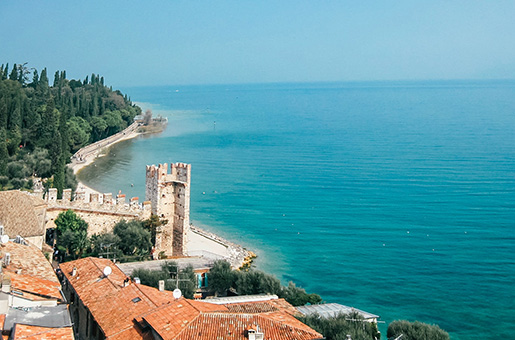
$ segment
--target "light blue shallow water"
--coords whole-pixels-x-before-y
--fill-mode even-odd
[[[122,191],[133,196],[144,197],[145,164],[182,161],[192,164],[192,220],[259,253],[257,266],[276,275],[285,282],[291,279],[311,292],[318,292],[327,302],[338,302],[378,314],[388,323],[397,318],[436,323],[451,333],[452,339],[512,339],[515,309],[515,106],[515,82],[452,82],[386,83],[294,84],[125,88],[133,100],[168,117],[170,122],[166,131],[160,135],[123,142],[113,147],[110,154],[82,172],[81,179],[91,186],[106,192]]]

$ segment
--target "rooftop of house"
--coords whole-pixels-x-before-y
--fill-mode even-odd
[[[239,340],[248,338],[246,332],[250,325],[258,325],[267,338],[282,340],[297,340],[320,339],[322,336],[293,317],[290,313],[294,308],[283,300],[248,302],[236,304],[216,304],[182,298],[174,299],[172,292],[159,290],[148,286],[132,283],[124,287],[125,274],[108,259],[87,258],[61,264],[62,271],[77,294],[102,329],[106,339],[152,339],[152,329],[163,339],[212,339],[221,338]],[[106,277],[103,273],[106,266],[111,267],[112,273]],[[286,304],[292,308],[286,311]]]
[[[8,191],[0,191],[0,224],[4,225],[4,233],[13,236],[20,235],[23,237],[37,236],[44,235],[45,231],[44,221],[41,212],[45,210],[47,205],[45,201],[26,192],[14,190]]]
[[[116,339],[139,338],[144,338],[148,332],[143,332],[134,326],[133,319],[137,316],[164,304],[169,302],[173,297],[171,292],[161,292],[154,288],[136,284],[130,284],[124,287],[124,282],[128,277],[108,259],[102,259],[90,257],[61,264],[61,270],[83,303],[88,308],[108,339]],[[106,267],[111,267],[112,273],[106,277],[103,272]]]
[[[173,301],[150,312],[141,316],[141,326],[149,325],[163,339],[192,340],[225,339],[244,340],[248,339],[247,330],[251,327],[256,327],[264,334],[266,339],[285,340],[303,340],[322,339],[321,335],[286,312],[275,307],[264,307],[264,303],[258,302],[258,307],[252,306],[246,306],[241,309],[235,309],[229,305],[217,305],[199,301],[193,301],[182,298]],[[250,302],[246,305],[252,305],[256,303]]]
[[[14,329],[10,339],[17,340],[17,339],[38,340],[67,340],[74,339],[74,335],[72,327],[55,328],[51,328],[17,324]]]
[[[60,284],[52,266],[40,250],[36,246],[16,243],[10,241],[0,245],[0,256],[3,260],[4,267],[3,269],[4,279],[10,279],[12,291],[19,296],[30,300],[61,299]],[[6,263],[6,254],[9,254],[9,264]]]
[[[37,327],[56,328],[71,327],[72,325],[68,311],[67,305],[63,304],[51,307],[26,307],[22,309],[18,308],[10,308],[4,316],[5,320],[2,324],[3,326],[3,330],[9,331],[21,324],[25,325],[29,325]]]
[[[379,316],[351,307],[335,303],[328,303],[324,304],[301,306],[295,308],[304,315],[319,314],[320,316],[325,318],[335,316],[339,314],[344,314],[357,313],[361,315],[365,320],[377,319]]]
[[[12,242],[7,242],[7,243],[0,245],[0,255],[3,259],[6,253],[10,253],[10,263],[4,268],[4,272],[19,272],[20,274],[27,275],[59,283],[52,266],[40,249],[32,245],[28,245]]]

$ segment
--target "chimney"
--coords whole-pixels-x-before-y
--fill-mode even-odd
[[[251,325],[247,330],[247,335],[249,340],[264,340],[264,333],[260,331],[259,332],[259,327],[256,325]]]
[[[165,281],[163,280],[159,280],[159,291],[164,291],[165,285]]]
[[[73,267],[72,274],[72,276],[76,276],[77,272],[77,268],[75,267]]]
[[[5,266],[9,266],[11,259],[11,254],[7,252],[4,255],[3,261],[3,265]]]
[[[4,279],[2,281],[1,291],[5,293],[10,293],[11,291],[11,279],[8,277],[4,277]]]
[[[141,282],[139,277],[135,277],[134,280],[135,284],[140,284]]]

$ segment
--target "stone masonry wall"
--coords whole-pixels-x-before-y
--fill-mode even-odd
[[[185,252],[186,234],[189,227],[190,187],[191,169],[191,165],[182,163],[171,164],[170,173],[168,173],[168,164],[164,163],[157,166],[153,165],[146,168],[146,199],[151,202],[152,212],[157,215],[168,220],[168,224],[159,228],[156,232],[155,256],[162,252],[167,256],[183,256]]]
[[[137,219],[140,220],[149,218],[150,214],[150,202],[143,202],[141,205],[137,197],[131,198],[127,204],[125,201],[125,195],[119,193],[113,200],[113,196],[110,192],[105,194],[91,193],[88,195],[84,192],[76,192],[75,199],[71,202],[71,189],[67,189],[63,190],[63,199],[57,200],[57,189],[51,188],[47,196],[47,202],[50,204],[46,211],[46,229],[52,228],[56,227],[54,221],[60,213],[69,210],[73,211],[88,223],[88,236],[105,231],[111,232],[115,224],[124,219],[129,220]]]

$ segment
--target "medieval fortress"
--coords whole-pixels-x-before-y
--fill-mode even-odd
[[[62,199],[57,199],[57,189],[49,189],[46,199],[48,204],[47,213],[47,229],[55,227],[54,221],[61,212],[71,209],[89,224],[88,234],[100,233],[104,231],[111,231],[116,223],[124,219],[128,220],[137,219],[141,220],[149,218],[151,214],[157,214],[161,219],[165,219],[169,222],[156,230],[156,237],[154,257],[161,255],[168,257],[187,255],[186,250],[187,233],[189,229],[191,168],[190,164],[179,163],[171,164],[169,172],[168,164],[146,166],[146,200],[140,204],[138,197],[130,198],[127,202],[124,194],[119,193],[115,196],[110,193],[101,194],[97,193],[87,193],[83,191],[77,191],[73,200],[71,188],[63,190]]]
[[[190,189],[191,165],[182,163],[171,164],[170,174],[169,172],[167,163],[158,165],[146,166],[146,199],[150,201],[152,213],[157,215],[161,218],[168,220],[167,224],[156,229],[156,240],[155,245],[156,251],[164,251],[166,256],[183,256],[185,252],[185,243],[189,226],[190,202]]]

